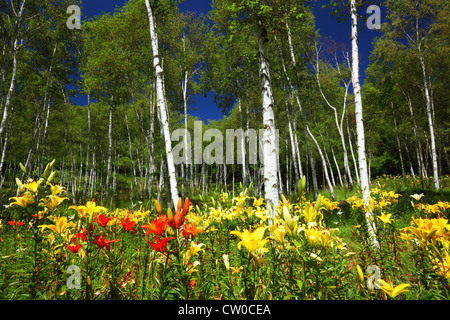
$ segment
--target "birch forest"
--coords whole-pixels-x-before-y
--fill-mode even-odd
[[[84,3],[93,0],[0,0],[0,198],[2,205],[0,212],[0,298],[5,299],[157,299],[385,299],[404,298],[449,299],[449,239],[450,133],[449,73],[450,2],[441,0],[329,1],[295,0],[212,0],[207,14],[182,10],[182,0],[127,0],[113,10],[88,19],[83,16]],[[446,220],[417,250],[408,247],[419,219]],[[338,22],[349,41],[344,44],[324,33],[312,9],[327,11],[329,19]],[[200,119],[192,115],[202,97],[211,97],[222,114],[222,119]],[[111,233],[108,241],[99,243],[100,233],[90,242],[88,224],[116,229],[102,219],[116,219],[124,234]],[[81,290],[70,290],[65,269],[73,263],[81,269]],[[379,266],[382,280],[375,289],[366,286],[367,266]],[[375,34],[369,56],[361,57],[360,38],[368,28]],[[9,253],[22,242],[35,246],[34,253],[12,258]],[[61,257],[48,237],[54,232],[65,254]],[[94,248],[115,261],[113,267],[94,255]],[[335,268],[326,277],[316,270],[328,262]],[[166,233],[154,231],[156,218],[163,218]],[[47,266],[38,268],[49,252],[53,252]],[[316,243],[311,233],[319,230],[322,243]],[[8,273],[12,264],[26,273]],[[63,270],[54,274],[54,287],[50,287],[51,270]],[[75,103],[74,97],[83,97],[85,103]],[[395,266],[408,264],[408,271]],[[428,271],[416,276],[415,269]]]

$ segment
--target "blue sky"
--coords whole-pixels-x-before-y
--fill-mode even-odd
[[[329,14],[330,10],[325,8],[323,10],[320,5],[329,3],[329,0],[317,0],[315,4],[314,14],[316,15],[316,27],[320,29],[320,34],[329,36],[339,43],[345,43],[350,49],[350,21],[338,23],[336,19]],[[128,0],[83,0],[82,20],[87,19],[106,12],[112,13],[116,6],[122,7]],[[212,100],[212,94],[206,98],[200,95],[195,98],[195,110],[189,110],[190,114],[199,118],[205,122],[210,119],[218,120],[222,118],[222,115]],[[372,48],[372,44],[373,37],[379,34],[377,31],[366,29],[359,34],[360,64],[361,83],[364,79],[364,71],[368,64],[370,52]],[[211,0],[185,0],[184,4],[180,6],[181,10],[195,11],[199,13],[207,13],[211,5]],[[82,96],[71,100],[75,103],[83,105],[87,103],[87,98]]]

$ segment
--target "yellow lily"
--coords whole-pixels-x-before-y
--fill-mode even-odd
[[[60,186],[61,185],[54,184],[56,185],[53,185],[50,183],[47,184],[50,185],[50,190],[52,194],[52,195],[56,196],[60,194],[61,192],[65,192],[65,188]]]
[[[230,267],[230,270],[231,268],[233,274],[236,274],[240,272],[241,269],[242,271],[243,267],[243,266],[239,267],[235,267],[237,268],[233,267]]]
[[[445,258],[441,259],[435,259],[435,265],[433,268],[435,272],[439,275],[448,279],[450,279],[450,256],[448,252],[445,252]]]
[[[297,223],[292,217],[289,212],[288,206],[285,203],[282,208],[283,215],[283,219],[285,219],[280,221],[285,225],[285,226],[290,235],[297,233],[298,227]]]
[[[10,200],[12,199],[16,201],[14,202],[13,202],[9,205],[11,206],[16,205],[26,208],[28,204],[30,204],[34,202],[34,197],[30,195],[27,193],[24,194],[24,195],[16,197],[12,197],[8,199]]]
[[[391,215],[393,214],[388,214],[382,213],[381,216],[377,216],[385,225],[386,223],[391,224],[392,221],[395,221],[389,217],[393,216]]]
[[[317,208],[309,204],[308,203],[302,211],[303,216],[308,227],[316,226],[317,224],[316,219],[318,215]]]
[[[56,233],[60,234],[61,236],[67,228],[73,224],[69,224],[67,220],[67,217],[63,216],[60,217],[59,216],[55,224],[56,225],[43,225],[39,226],[41,229],[41,231],[45,230],[47,228],[51,230]]]
[[[191,242],[191,244],[189,248],[185,253],[184,258],[184,263],[187,265],[189,262],[192,256],[193,256],[200,251],[204,251],[205,250],[200,248],[204,245],[203,243],[197,244],[193,242]]]
[[[247,249],[247,250],[251,252],[264,246],[270,240],[264,239],[263,240],[265,229],[265,227],[259,227],[253,232],[248,231],[250,230],[244,230],[244,232],[236,231],[232,231],[229,233],[237,236],[242,240],[238,243],[238,247],[240,250],[242,245],[244,245]]]
[[[64,197],[64,198],[54,195],[48,196],[49,199],[41,199],[42,204],[50,210],[53,210],[60,205],[63,201],[67,199],[67,200],[70,198]]]
[[[37,182],[32,179],[28,179],[30,180],[27,180],[27,184],[24,184],[23,187],[27,189],[31,192],[33,193],[37,193],[38,191],[39,186],[42,182],[43,180],[41,179],[37,181]]]
[[[379,279],[378,278],[378,282],[380,286],[381,291],[382,290],[392,298],[394,298],[398,295],[404,292],[408,292],[410,290],[406,290],[404,289],[408,287],[411,285],[407,284],[401,284],[397,286],[393,287],[393,282],[392,280],[386,281]]]
[[[320,243],[325,247],[329,246],[332,240],[332,236],[334,232],[337,229],[325,229],[320,232]]]
[[[318,242],[320,241],[322,232],[318,227],[314,226],[313,227],[306,229],[303,230],[308,241],[310,245],[314,245]]]
[[[287,233],[287,231],[285,228],[281,228],[279,225],[273,224],[269,226],[269,230],[270,232],[273,236],[271,237],[281,245],[285,244],[284,243],[284,239]]]
[[[81,218],[89,217],[90,220],[94,220],[97,218],[97,214],[102,212],[106,212],[108,210],[107,209],[101,206],[97,206],[95,202],[96,201],[88,201],[84,207],[84,205],[78,206],[70,206],[69,209],[73,209],[77,211],[80,219]]]

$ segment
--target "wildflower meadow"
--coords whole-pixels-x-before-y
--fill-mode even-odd
[[[271,212],[262,199],[253,195],[250,187],[233,196],[224,192],[211,193],[194,201],[180,198],[175,211],[165,208],[156,200],[151,201],[150,208],[106,208],[93,199],[82,204],[73,204],[64,187],[57,184],[51,162],[40,177],[28,177],[24,182],[16,178],[17,192],[2,208],[0,230],[0,299],[97,300],[302,300],[316,299],[331,300],[450,299],[450,226],[448,222],[449,202],[440,200],[429,202],[424,194],[398,193],[385,187],[396,183],[397,177],[384,177],[376,182],[370,193],[370,203],[365,204],[357,193],[348,196],[345,200],[333,201],[323,195],[311,200],[307,198],[304,179],[299,182],[298,194],[289,198],[282,196],[279,206]],[[375,218],[377,244],[370,243],[363,214],[364,210],[370,210]]]

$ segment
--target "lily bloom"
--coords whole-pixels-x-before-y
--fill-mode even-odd
[[[171,238],[165,237],[160,241],[158,235],[156,238],[156,243],[155,243],[150,242],[146,237],[146,241],[152,246],[152,248],[159,252],[163,253],[166,251],[167,243],[171,240],[176,238],[174,237],[169,237]]]
[[[386,223],[391,224],[392,220],[393,222],[394,220],[390,218],[392,214],[388,214],[382,213],[381,216],[377,216],[378,218],[386,224]]]
[[[249,232],[251,231],[245,229],[243,233],[239,231],[231,231],[230,234],[233,234],[239,237],[241,240],[238,244],[238,249],[241,249],[242,244],[243,245],[247,248],[247,250],[251,252],[264,246],[270,240],[264,239],[263,240],[265,229],[265,227],[259,227],[253,232]]]
[[[43,181],[41,178],[38,182],[37,182],[32,179],[28,179],[30,180],[27,180],[27,184],[24,184],[23,187],[27,189],[31,192],[33,193],[37,193],[39,186]]]
[[[189,198],[186,198],[184,204],[183,209],[181,208],[181,204],[182,202],[180,197],[178,202],[177,209],[177,210],[174,216],[173,217],[172,225],[175,229],[179,229],[184,222],[185,214],[188,212],[189,208]]]
[[[107,210],[106,208],[101,206],[97,206],[95,202],[93,201],[88,201],[84,207],[84,205],[76,206],[70,206],[69,209],[73,209],[77,211],[79,216],[79,218],[84,218],[88,217],[92,219],[96,219],[98,213],[102,212],[106,212]]]
[[[164,232],[165,228],[169,223],[168,219],[165,215],[161,215],[156,219],[152,221],[149,225],[142,225],[141,228],[147,229],[146,236],[150,233],[154,233],[156,235],[160,236]]]
[[[110,246],[109,244],[114,242],[118,242],[118,240],[116,239],[112,240],[108,240],[104,237],[100,236],[96,236],[94,243],[95,244],[100,248],[106,248],[109,252],[110,250]]]
[[[65,197],[60,197],[55,195],[51,195],[47,197],[50,199],[41,199],[43,205],[49,209],[50,210],[52,210],[59,206],[65,199],[69,200],[69,198]]]
[[[12,226],[16,225],[17,226],[19,227],[24,225],[24,222],[10,221],[7,223]]]
[[[10,201],[12,199],[16,201],[10,204],[10,206],[17,205],[22,206],[20,207],[26,208],[28,204],[30,204],[34,202],[34,197],[32,196],[28,196],[26,193],[25,195],[14,197],[9,198]]]
[[[194,238],[198,233],[204,232],[203,230],[197,229],[196,225],[192,223],[188,223],[183,226],[180,231],[182,232],[186,239],[190,238]]]
[[[81,250],[81,245],[75,244],[73,245],[66,245],[65,247],[72,252],[76,254],[76,252],[77,254],[80,248]]]
[[[116,217],[109,217],[107,218],[103,213],[101,214],[100,214],[98,218],[95,222],[96,222],[103,227],[106,227],[109,221],[113,220]]]
[[[382,280],[378,278],[378,281],[381,286],[380,285],[381,290],[382,290],[392,298],[394,298],[401,293],[406,292],[410,291],[409,290],[405,290],[405,288],[411,286],[408,284],[401,284],[395,287],[393,286],[393,282],[391,279],[387,281]]]
[[[133,226],[137,223],[134,221],[130,221],[129,218],[129,214],[128,212],[123,220],[119,218],[123,227],[125,231],[129,231],[130,230],[134,233],[135,233],[135,229],[134,231]]]
[[[56,225],[42,225],[38,227],[41,227],[41,231],[42,231],[46,228],[50,229],[51,230],[56,233],[61,234],[66,230],[66,228],[72,224],[73,223],[69,224],[67,220],[67,217],[63,216],[62,216],[58,218],[55,224]]]
[[[65,188],[60,186],[60,185],[57,184],[53,185],[51,183],[47,183],[47,185],[50,185],[50,190],[53,196],[54,195],[59,195],[60,193],[65,191]]]

